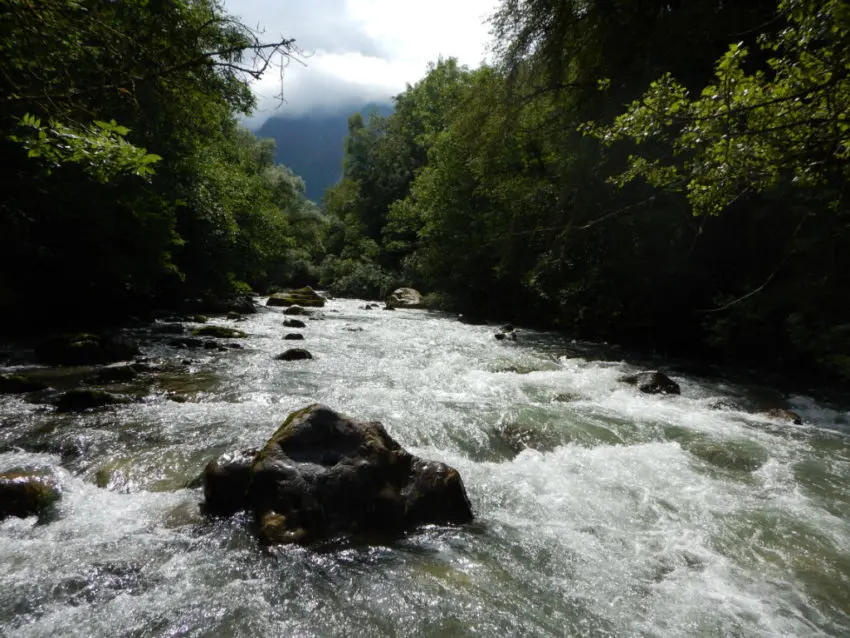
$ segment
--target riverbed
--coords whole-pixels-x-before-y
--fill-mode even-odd
[[[156,371],[105,389],[137,398],[133,403],[69,415],[22,396],[0,396],[0,471],[21,467],[48,473],[62,489],[62,500],[49,519],[8,519],[0,522],[0,636],[52,636],[838,636],[850,634],[850,418],[846,407],[748,384],[671,372],[682,396],[646,395],[617,379],[644,366],[613,349],[570,341],[557,334],[520,329],[517,342],[495,340],[493,326],[473,326],[431,311],[365,309],[362,300],[332,300],[302,329],[284,328],[281,309],[265,309],[240,321],[213,318],[211,322],[246,331],[242,349],[184,351],[142,326],[131,332]],[[244,517],[208,521],[198,512],[203,490],[189,486],[207,462],[223,451],[262,445],[291,411],[318,401],[358,419],[380,420],[394,438],[414,454],[452,464],[462,476],[477,519],[469,526],[420,529],[390,544],[262,548]],[[38,372],[59,389],[77,385],[87,369],[51,369]],[[274,356],[293,346],[308,348],[313,361],[275,361]],[[766,416],[767,408],[792,409],[804,418],[802,426]],[[283,341],[289,332],[301,332],[305,341]],[[31,370],[22,364],[1,371]]]

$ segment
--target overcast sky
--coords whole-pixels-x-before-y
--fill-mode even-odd
[[[456,57],[464,64],[475,67],[488,57],[488,27],[484,22],[499,0],[306,0],[225,0],[228,10],[249,25],[263,27],[269,39],[282,36],[296,38],[297,44],[311,56],[305,60],[306,68],[292,62],[286,70],[283,87],[286,103],[279,107],[275,97],[280,91],[280,77],[272,72],[253,86],[259,99],[259,107],[249,123],[256,127],[270,116],[303,114],[308,111],[362,105],[372,101],[385,101],[404,90],[406,83],[414,84],[425,74],[427,63],[440,57]]]

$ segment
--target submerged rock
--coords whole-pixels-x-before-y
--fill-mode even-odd
[[[285,361],[292,361],[314,359],[311,353],[305,349],[299,348],[293,348],[295,349],[290,349],[275,357],[276,360]]]
[[[169,341],[169,345],[180,348],[191,349],[196,349],[203,348],[204,344],[204,340],[196,337],[181,337]]]
[[[60,493],[57,487],[46,477],[26,472],[11,471],[0,473],[0,520],[10,516],[25,518],[29,516],[42,514],[60,498]]]
[[[185,328],[182,324],[174,323],[161,323],[155,324],[151,327],[151,332],[154,334],[182,334],[185,332]]]
[[[425,308],[421,295],[417,290],[410,288],[398,288],[386,298],[386,309],[404,308],[413,309]]]
[[[494,334],[494,338],[499,341],[506,340],[517,341],[517,333],[512,331],[507,333],[499,332]]]
[[[758,469],[766,463],[769,457],[766,451],[761,448],[732,442],[720,443],[708,441],[694,441],[684,446],[690,453],[708,464],[724,469],[736,471],[750,472]]]
[[[561,444],[559,438],[550,432],[538,430],[530,426],[524,425],[517,423],[511,423],[506,425],[497,431],[498,436],[515,452],[518,453],[526,449],[532,449],[543,452],[551,451]]]
[[[283,323],[283,327],[298,328],[306,328],[307,324],[301,320],[295,319],[286,319]]]
[[[635,374],[620,377],[619,381],[636,386],[641,392],[651,394],[681,394],[680,386],[666,375],[658,371],[646,371]]]
[[[102,364],[131,359],[139,354],[139,348],[135,344],[120,338],[84,333],[70,335],[61,335],[48,338],[39,344],[35,350],[36,356],[45,363],[55,365],[87,365]]]
[[[462,524],[472,520],[473,515],[461,478],[455,470],[442,463],[423,460],[411,455],[389,436],[380,423],[354,420],[317,403],[291,414],[256,456],[249,450],[223,456],[210,463],[205,471],[205,510],[213,514],[230,514],[240,510],[253,511],[261,540],[269,544],[314,542],[342,535],[396,534],[423,524]]]
[[[788,422],[798,425],[803,425],[803,418],[797,413],[790,410],[777,408],[773,408],[763,412],[763,415],[774,420]]]
[[[120,364],[118,365],[113,365],[102,368],[95,373],[95,380],[99,383],[105,384],[130,381],[139,375],[139,369],[137,365],[133,364]]]
[[[203,327],[193,330],[192,335],[196,336],[205,336],[219,338],[243,338],[248,337],[246,333],[240,330],[224,326],[214,325],[205,325]]]
[[[284,340],[304,340],[304,335],[299,333],[290,333],[283,336]]]
[[[313,307],[324,307],[326,300],[309,286],[303,288],[288,290],[271,295],[266,305],[270,307],[288,307],[292,306]]]
[[[119,404],[127,403],[128,399],[105,392],[96,390],[73,390],[60,395],[56,403],[57,411],[62,412],[77,412],[89,409]]]
[[[45,390],[48,386],[41,382],[29,379],[24,376],[15,374],[9,375],[0,375],[0,394],[20,394]]]

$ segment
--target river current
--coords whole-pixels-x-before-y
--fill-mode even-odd
[[[50,520],[8,519],[0,522],[0,636],[256,636],[850,636],[850,411],[802,395],[782,396],[765,388],[671,373],[682,388],[682,396],[646,396],[617,378],[641,367],[550,333],[520,330],[518,342],[496,341],[493,327],[465,325],[448,316],[416,310],[364,310],[362,301],[333,300],[303,330],[284,328],[281,311],[267,309],[240,322],[212,319],[248,332],[242,351],[179,350],[140,328],[143,354],[165,371],[106,389],[144,397],[140,402],[79,414],[63,415],[20,397],[0,397],[0,471],[25,467],[49,473],[61,487],[62,499]],[[477,520],[466,527],[425,527],[389,545],[261,548],[244,518],[206,521],[198,512],[201,489],[184,487],[220,452],[262,444],[290,412],[317,401],[356,418],[381,421],[393,437],[414,454],[447,462],[461,473]],[[54,387],[74,386],[85,370],[43,370]],[[758,414],[769,407],[792,408],[806,420],[799,426]],[[294,345],[311,350],[313,361],[277,362],[273,356]],[[511,447],[518,432],[538,450]],[[304,342],[283,341],[287,332],[303,332]]]

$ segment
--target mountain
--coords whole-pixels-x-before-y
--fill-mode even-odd
[[[390,105],[370,103],[361,108],[332,113],[316,113],[293,117],[274,117],[267,120],[255,132],[258,137],[275,139],[276,145],[276,161],[287,166],[305,180],[307,198],[320,203],[324,190],[337,183],[342,176],[343,145],[349,116],[358,111],[366,115],[373,110],[384,116],[393,112]]]

